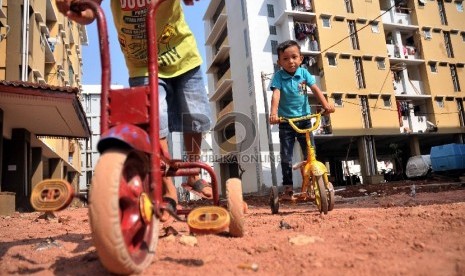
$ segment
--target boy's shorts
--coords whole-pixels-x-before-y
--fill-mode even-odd
[[[168,137],[169,132],[180,132],[201,133],[209,130],[211,123],[210,117],[211,117],[210,105],[208,99],[202,74],[199,66],[179,76],[172,78],[159,78],[159,110],[160,138]],[[130,87],[148,85],[148,77],[136,77],[128,79]]]

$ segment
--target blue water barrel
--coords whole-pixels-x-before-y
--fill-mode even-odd
[[[439,171],[460,170],[465,169],[465,144],[458,144],[452,143],[454,144],[447,144],[439,146],[432,147],[430,154],[431,163],[433,171]]]

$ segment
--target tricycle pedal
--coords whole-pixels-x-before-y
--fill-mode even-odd
[[[74,190],[72,186],[66,181],[62,179],[51,179],[47,180],[44,180],[38,183],[33,189],[31,195],[30,201],[33,208],[38,211],[46,212],[55,211],[59,211],[64,209],[69,206],[74,196]]]
[[[230,224],[230,216],[228,212],[225,208],[217,206],[206,206],[204,207],[199,207],[192,210],[187,217],[187,221],[189,228],[192,233],[201,234],[218,234],[227,230]]]

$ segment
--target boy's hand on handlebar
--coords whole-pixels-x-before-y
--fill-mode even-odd
[[[329,115],[327,114],[333,113],[335,112],[335,108],[333,104],[328,103],[328,105],[323,107],[324,111],[322,114],[325,115]]]
[[[270,122],[270,124],[279,124],[281,121],[277,114],[270,114],[269,118]]]
[[[95,15],[92,9],[84,5],[82,5],[82,1],[76,0],[55,0],[58,10],[70,19],[81,25],[86,25],[92,23],[95,19]],[[94,2],[101,3],[98,0]]]

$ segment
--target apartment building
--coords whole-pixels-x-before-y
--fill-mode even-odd
[[[378,162],[389,161],[397,164],[397,170],[401,171],[410,156],[428,154],[432,146],[450,143],[463,143],[465,128],[463,107],[465,75],[465,14],[462,1],[438,0],[264,0],[258,1],[212,0],[204,16],[206,37],[209,96],[213,106],[215,126],[213,130],[214,153],[217,157],[215,167],[222,184],[230,177],[241,176],[244,192],[259,192],[268,186],[281,183],[278,128],[267,123],[271,94],[269,83],[272,75],[278,68],[276,47],[282,41],[292,39],[299,42],[304,58],[304,65],[315,77],[326,98],[336,106],[336,113],[322,119],[322,127],[314,133],[318,159],[326,163],[335,185],[340,185],[347,178],[345,164],[349,161],[359,165],[364,183],[379,183],[382,179]],[[315,98],[309,93],[309,99],[313,112],[319,110]],[[296,148],[296,161],[301,158]],[[300,176],[296,173],[296,186]]]
[[[79,100],[81,87],[82,65],[81,47],[87,44],[87,36],[85,27],[73,23],[58,12],[54,0],[32,0],[10,1],[2,0],[0,6],[0,115],[2,131],[0,144],[1,178],[0,192],[13,192],[16,210],[30,210],[29,200],[32,188],[43,179],[56,178],[69,180],[77,191],[81,172],[81,156],[78,138],[89,138],[90,132],[82,106]]]

